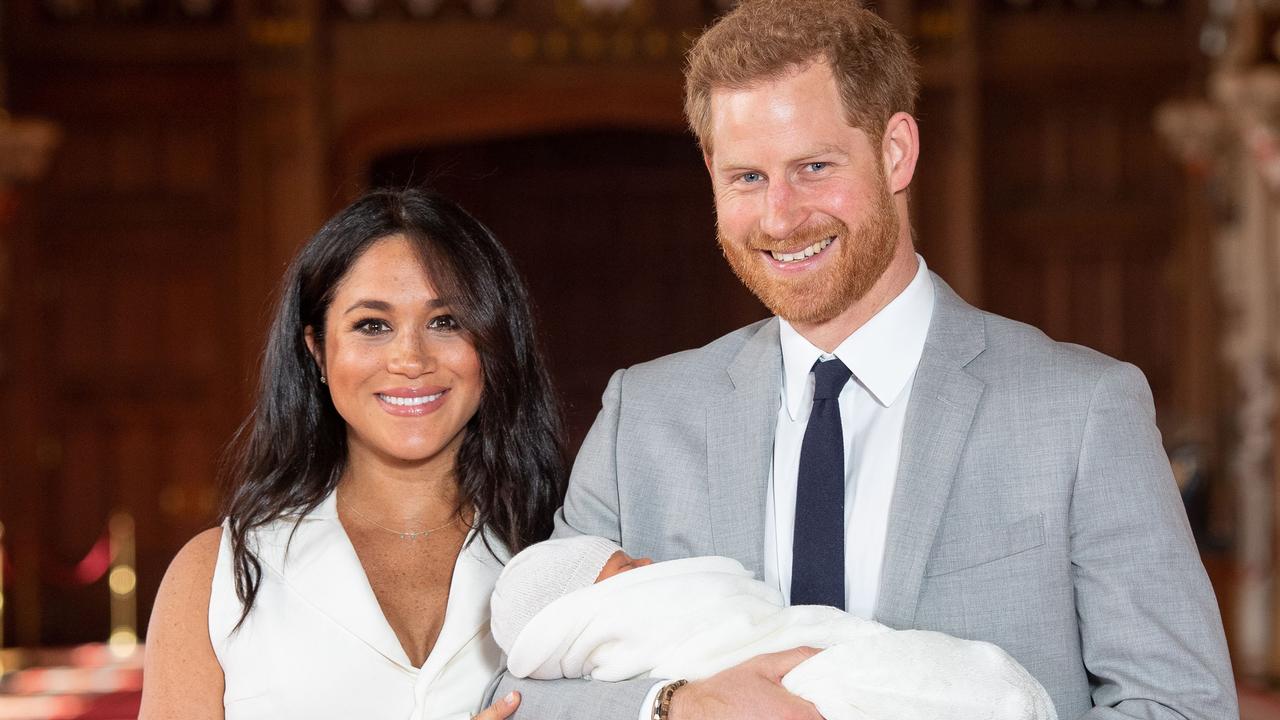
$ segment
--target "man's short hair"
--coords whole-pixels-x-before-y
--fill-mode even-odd
[[[743,89],[772,80],[817,61],[825,61],[831,67],[841,94],[847,122],[877,142],[894,112],[913,113],[918,90],[917,64],[905,39],[883,18],[861,6],[860,0],[745,0],[701,35],[688,53],[686,66],[685,111],[690,127],[705,152],[710,152],[710,95],[715,89]]]

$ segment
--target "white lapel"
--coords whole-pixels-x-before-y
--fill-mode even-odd
[[[460,552],[454,568],[443,626],[434,646],[419,673],[417,685],[420,691],[433,683],[447,664],[479,633],[488,627],[490,616],[490,597],[503,565],[490,552],[483,539],[473,531],[468,538],[469,544]],[[491,535],[487,535],[490,546],[506,559],[505,546]]]
[[[488,625],[489,617],[489,598],[502,566],[490,553],[482,539],[473,534],[455,562],[443,626],[440,635],[421,669],[413,667],[383,613],[356,553],[338,518],[335,495],[331,493],[317,508],[300,522],[295,533],[292,519],[280,520],[257,535],[261,561],[282,577],[287,585],[303,599],[406,673],[418,676],[417,685],[424,687],[432,682],[451,659]],[[490,543],[499,554],[505,553],[504,545],[490,535]]]
[[[331,493],[322,503],[298,523],[295,532],[292,518],[280,519],[258,534],[261,561],[284,578],[285,584],[306,601],[388,660],[409,673],[417,673],[385,618],[356,552],[338,518],[335,493]]]

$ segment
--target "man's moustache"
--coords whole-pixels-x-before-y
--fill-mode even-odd
[[[748,248],[761,251],[781,251],[805,248],[829,237],[843,238],[847,235],[848,225],[841,221],[833,221],[816,226],[796,230],[784,238],[778,239],[758,230],[752,232],[748,239],[746,244]]]

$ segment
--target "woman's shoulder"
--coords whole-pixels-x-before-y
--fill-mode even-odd
[[[170,566],[170,573],[177,569],[183,572],[206,572],[211,578],[220,547],[223,530],[222,526],[215,526],[198,533],[183,546],[176,555]]]
[[[156,597],[147,633],[147,646],[144,664],[144,691],[141,716],[146,718],[177,717],[176,709],[198,707],[211,710],[208,717],[221,717],[222,673],[214,653],[208,630],[208,617],[211,589],[221,543],[221,528],[212,528],[199,533],[179,551],[166,572]]]
[[[206,628],[213,580],[221,544],[222,528],[214,527],[199,533],[182,547],[171,562],[162,580],[156,598],[148,630],[149,642],[157,635],[165,639],[200,641],[201,645],[207,645],[209,641],[207,632],[194,632],[192,628]]]
[[[199,533],[182,547],[171,562],[162,580],[157,599],[157,607],[162,597],[169,596],[174,600],[184,604],[203,599],[204,611],[207,612],[210,590],[220,549],[223,528],[213,527]]]
[[[198,612],[201,617],[207,616],[213,579],[221,546],[222,527],[214,527],[197,534],[182,547],[171,562],[160,585],[153,613],[153,625],[156,616],[174,615],[189,618]]]

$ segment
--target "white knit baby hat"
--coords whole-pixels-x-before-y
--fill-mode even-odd
[[[512,558],[501,573],[491,597],[491,631],[495,640],[504,651],[509,653],[521,631],[541,610],[562,596],[592,584],[610,557],[621,548],[617,544],[597,536],[584,535],[573,537],[548,540],[529,547]]]

